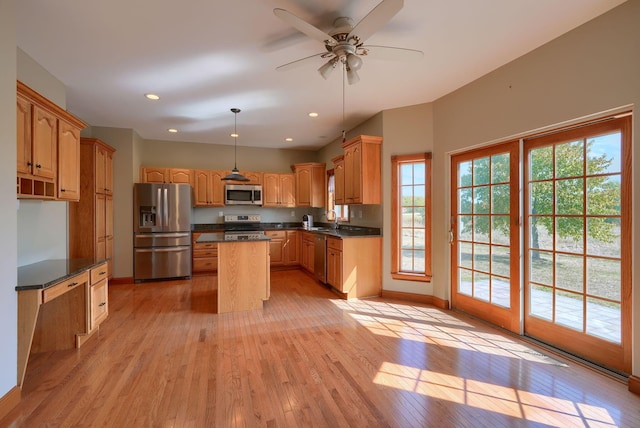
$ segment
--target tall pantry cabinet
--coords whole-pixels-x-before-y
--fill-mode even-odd
[[[82,138],[80,150],[80,175],[81,179],[80,194],[80,202],[69,202],[69,258],[108,258],[108,277],[112,278],[113,268],[113,155],[115,149],[100,140],[91,138]]]

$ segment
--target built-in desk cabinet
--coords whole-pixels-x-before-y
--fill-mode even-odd
[[[16,142],[17,160],[16,168],[17,176],[17,197],[22,198],[42,199],[79,200],[78,190],[80,185],[78,157],[80,129],[86,128],[86,124],[18,80],[16,106],[17,120],[16,124],[17,138]]]
[[[17,384],[21,386],[25,375],[30,353],[39,353],[70,349],[81,346],[98,331],[100,324],[108,317],[108,292],[107,263],[103,262],[93,267],[83,271],[45,288],[24,289],[18,291],[18,375]]]

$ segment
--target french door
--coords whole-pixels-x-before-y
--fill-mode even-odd
[[[452,196],[451,219],[452,301],[453,307],[466,312],[517,333],[521,332],[521,311],[519,253],[519,202],[518,198],[519,176],[518,141],[469,152],[452,157]]]
[[[525,333],[531,336],[602,365],[628,373],[631,367],[631,119],[627,116],[555,134],[525,140],[524,184],[525,234]]]
[[[607,367],[629,373],[631,368],[631,117],[625,116],[524,140],[522,146],[517,141],[452,156],[451,213],[452,306],[512,331],[525,334]],[[519,237],[522,230],[524,240],[521,247]]]

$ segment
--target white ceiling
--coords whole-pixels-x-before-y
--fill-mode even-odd
[[[349,129],[382,110],[433,101],[622,3],[625,0],[405,0],[404,8],[384,27],[367,40],[367,44],[423,50],[425,56],[420,62],[402,63],[365,58],[357,85],[346,86],[344,123],[342,73],[337,69],[326,81],[315,71],[324,61],[284,72],[274,70],[277,66],[324,51],[322,44],[299,33],[273,14],[274,7],[286,9],[327,32],[336,17],[347,16],[358,22],[381,0],[244,0],[226,1],[204,0],[16,0],[17,46],[67,86],[67,109],[93,126],[132,128],[144,139],[232,144],[233,119],[232,106],[243,110],[238,116],[238,146],[317,149],[339,137],[342,129]],[[162,97],[153,103],[142,96],[150,91]],[[319,117],[311,120],[306,114],[318,111]],[[179,134],[169,134],[167,128],[178,128]],[[292,136],[292,143],[283,140]]]

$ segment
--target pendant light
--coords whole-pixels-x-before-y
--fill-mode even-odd
[[[239,181],[246,182],[251,180],[240,174],[236,164],[237,158],[237,140],[238,136],[237,131],[237,114],[241,112],[241,110],[237,108],[231,108],[231,110],[234,114],[234,133],[230,135],[234,138],[234,167],[230,174],[222,178],[221,180],[230,181]]]

